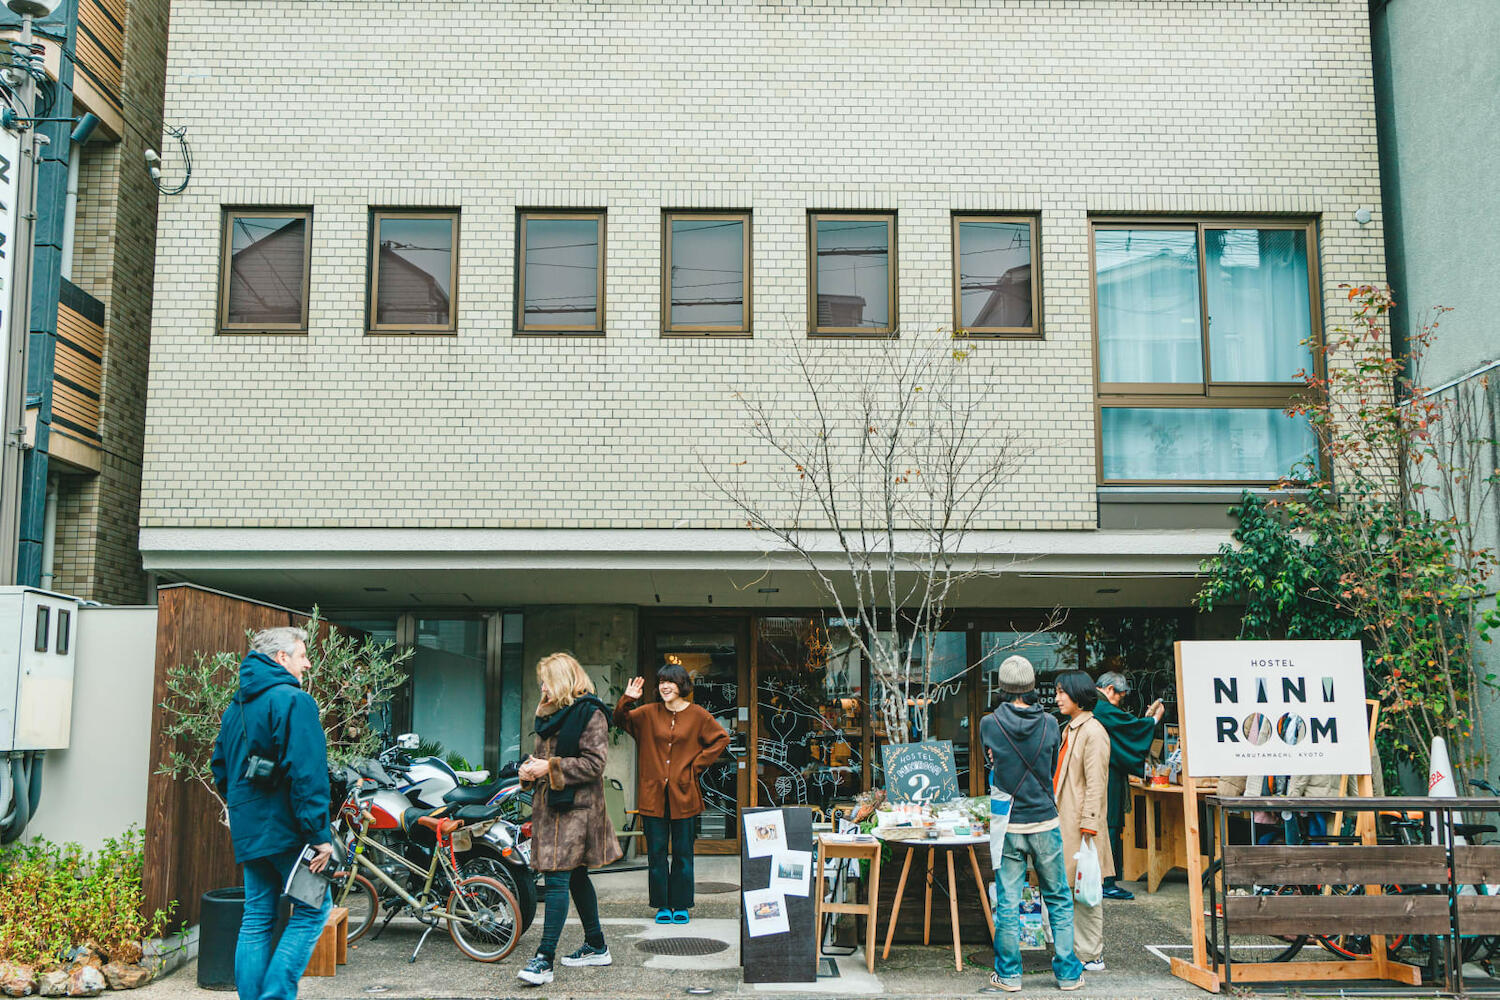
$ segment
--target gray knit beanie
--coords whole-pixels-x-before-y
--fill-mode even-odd
[[[1000,664],[997,674],[997,683],[1002,692],[1015,695],[1023,694],[1035,689],[1036,684],[1034,667],[1028,659],[1019,655],[1011,655]]]

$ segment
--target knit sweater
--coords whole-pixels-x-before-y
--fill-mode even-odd
[[[614,724],[629,733],[636,740],[638,751],[637,808],[641,816],[664,817],[669,805],[671,819],[695,817],[704,810],[698,779],[701,773],[721,755],[729,743],[729,735],[713,716],[701,706],[691,704],[675,713],[658,701],[630,709],[631,698],[622,696],[614,712]]]

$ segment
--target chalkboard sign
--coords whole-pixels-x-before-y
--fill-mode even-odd
[[[941,803],[960,797],[957,770],[951,740],[906,744],[887,744],[881,747],[887,798],[893,802]]]
[[[741,961],[744,983],[811,983],[817,981],[817,932],[812,891],[823,891],[811,878],[813,852],[812,813],[805,807],[743,809],[741,813]],[[768,925],[751,929],[750,922]]]

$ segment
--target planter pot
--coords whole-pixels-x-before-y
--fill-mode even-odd
[[[235,955],[243,916],[245,896],[243,887],[236,886],[209,890],[201,895],[197,976],[198,986],[203,989],[229,991],[235,990]],[[289,915],[290,903],[284,900],[278,910],[272,937],[272,948],[279,939]]]
[[[235,990],[235,953],[243,914],[245,894],[243,887],[227,887],[210,890],[202,894],[199,929],[197,980],[199,988],[214,990]]]

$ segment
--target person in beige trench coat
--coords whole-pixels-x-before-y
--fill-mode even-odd
[[[1067,671],[1057,677],[1057,702],[1064,716],[1063,737],[1054,784],[1067,875],[1070,885],[1076,880],[1077,863],[1074,857],[1086,836],[1097,852],[1103,878],[1115,874],[1107,829],[1107,796],[1111,742],[1107,731],[1091,712],[1099,697],[1093,680],[1085,671]],[[1074,898],[1075,952],[1087,971],[1103,971],[1103,905],[1089,906]]]

